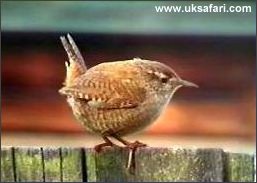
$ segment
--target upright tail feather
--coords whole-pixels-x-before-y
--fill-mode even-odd
[[[87,68],[85,64],[84,60],[78,48],[70,34],[67,34],[67,40],[65,36],[61,36],[60,38],[64,48],[67,54],[68,54],[69,62],[65,62],[66,70],[66,77],[64,85],[66,86],[70,86],[71,85],[73,80],[80,75],[84,74],[86,72]]]

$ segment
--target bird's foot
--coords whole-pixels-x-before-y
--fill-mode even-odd
[[[94,149],[97,153],[100,153],[104,147],[111,146],[112,146],[114,145],[106,142],[104,143],[102,143],[95,146]]]
[[[127,143],[126,147],[129,148],[129,157],[127,165],[127,169],[128,169],[130,173],[134,175],[135,173],[135,168],[136,164],[135,159],[135,153],[138,148],[142,147],[146,147],[147,145],[138,141],[134,141],[136,142],[128,143]]]
[[[134,151],[138,148],[142,147],[146,147],[147,145],[138,141],[134,141],[136,142],[129,143],[125,146]]]
[[[124,147],[129,149],[129,156],[127,166],[127,168],[131,174],[135,174],[135,169],[136,165],[135,156],[136,150],[141,147],[146,147],[147,145],[138,141],[132,142],[132,143],[127,141],[120,137],[116,135],[111,136],[113,137],[119,141],[126,146]]]
[[[103,143],[99,144],[94,147],[94,150],[98,153],[100,153],[104,147],[109,147],[107,146],[112,147],[121,147],[111,142],[107,137],[103,137],[103,139],[106,141]]]

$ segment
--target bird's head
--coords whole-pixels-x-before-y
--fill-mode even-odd
[[[172,96],[179,88],[184,87],[198,87],[198,85],[197,85],[192,82],[182,79],[173,69],[166,65],[159,62],[153,61],[144,61],[143,65],[144,69],[145,76],[147,79],[149,84],[148,86],[158,93],[166,95],[168,97]]]

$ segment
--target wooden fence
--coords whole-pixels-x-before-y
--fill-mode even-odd
[[[93,149],[87,148],[79,148],[27,147],[1,147],[1,182],[14,181],[18,182],[23,181],[48,181],[78,182],[97,181],[164,181],[231,181],[247,181],[251,182],[255,180],[255,155],[235,153],[229,153],[225,152],[221,149],[181,149],[159,148],[142,148],[136,151],[135,158],[135,169],[134,174],[131,174],[126,167],[129,153],[128,149],[114,148],[107,148],[100,153],[96,153]]]

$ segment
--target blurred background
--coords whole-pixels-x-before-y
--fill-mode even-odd
[[[61,35],[71,33],[86,60],[86,64],[90,67],[102,62],[131,59],[135,57],[163,62],[171,66],[183,78],[197,83],[201,88],[196,89],[182,88],[175,95],[171,103],[159,119],[144,131],[127,137],[130,140],[140,140],[151,146],[184,147],[218,147],[233,151],[255,151],[256,125],[256,70],[256,17],[256,1],[219,1],[214,3],[206,1],[194,1],[194,5],[208,5],[212,3],[216,5],[249,5],[252,9],[252,13],[156,13],[154,6],[159,5],[191,5],[191,1],[173,2],[135,2],[99,1],[95,2],[41,1],[36,2],[28,1],[1,1],[1,25],[2,29],[1,38],[2,74],[2,128],[1,141],[3,145],[26,145],[55,146],[92,146],[102,141],[99,137],[86,132],[74,118],[64,98],[58,94],[58,89],[62,86],[65,76],[65,68],[64,63],[67,57],[59,39]]]

